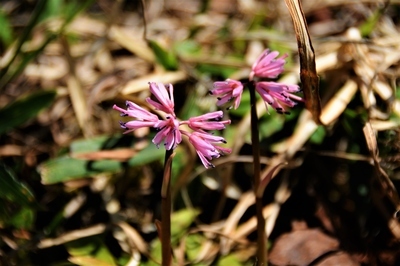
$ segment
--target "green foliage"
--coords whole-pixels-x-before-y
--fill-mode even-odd
[[[185,56],[186,55],[193,56],[197,55],[201,55],[201,47],[199,44],[192,40],[188,39],[189,40],[184,40],[181,42],[179,42],[174,45],[175,51],[181,55]]]
[[[12,80],[22,72],[30,61],[37,57],[44,50],[47,45],[60,36],[61,36],[66,26],[71,22],[74,17],[89,6],[95,0],[77,1],[72,1],[65,5],[59,1],[55,1],[39,0],[30,18],[30,20],[24,29],[16,44],[15,52],[5,67],[0,70],[0,91]],[[57,15],[60,11],[61,9],[63,13],[59,15],[64,18],[63,23],[58,32],[54,32],[48,31],[46,38],[38,48],[32,51],[27,52],[23,52],[22,49],[23,44],[27,42],[31,36],[35,28],[44,20]]]
[[[51,184],[73,180],[87,177],[91,177],[98,174],[103,173],[114,173],[122,169],[122,167],[120,162],[112,160],[103,160],[93,161],[73,158],[66,156],[52,159],[44,163],[39,166],[38,170],[41,175],[42,180],[43,184]]]
[[[157,149],[155,145],[150,144],[134,156],[126,163],[115,160],[92,160],[73,158],[67,155],[62,156],[57,158],[51,159],[41,164],[38,168],[43,184],[51,184],[73,180],[87,177],[91,177],[103,173],[116,173],[121,171],[126,166],[134,167],[146,164],[158,160],[162,159],[165,152],[163,149]],[[111,143],[117,141],[117,138],[111,138],[104,136],[99,137],[86,140],[78,140],[71,143],[70,149],[74,154],[95,152],[105,148]]]
[[[384,11],[384,8],[380,9],[378,9],[374,11],[374,12],[364,23],[360,25],[359,30],[360,28],[361,36],[364,37],[368,37],[376,27],[376,26]]]
[[[224,257],[219,260],[217,265],[220,266],[228,265],[233,266],[242,266],[243,264],[243,262],[239,261],[236,255],[237,254],[231,254]]]
[[[188,227],[193,223],[195,218],[199,215],[200,211],[195,209],[191,209],[187,208],[189,209],[183,209],[178,211],[174,213],[173,214],[171,218],[171,229],[172,243],[175,243],[180,240],[182,236],[186,233]]]
[[[211,64],[198,64],[197,69],[199,72],[204,73],[211,74],[215,76],[221,76],[223,80],[228,78],[234,73],[237,71],[237,68],[226,66],[218,66]]]
[[[189,258],[193,260],[198,253],[201,244],[205,239],[204,237],[200,237],[197,234],[186,236],[188,227],[193,223],[195,218],[199,215],[200,211],[195,209],[183,209],[173,213],[171,219],[171,241],[173,246],[178,244],[185,236],[185,249]],[[152,244],[151,255],[156,261],[161,261],[161,241],[157,238]],[[153,261],[149,261],[149,262],[144,265],[148,266],[159,265]]]
[[[40,92],[33,93],[25,97],[21,98],[9,105],[0,110],[0,135],[20,125],[37,116],[39,112],[50,106],[53,102],[56,95],[56,91],[38,91]]]
[[[31,227],[34,221],[34,211],[38,206],[35,200],[35,198],[29,187],[24,184],[20,181],[18,181],[13,171],[9,168],[1,164],[0,167],[0,199],[2,200],[2,204],[0,204],[0,224],[21,229],[26,229]]]
[[[13,39],[13,30],[10,24],[9,18],[7,16],[0,8],[0,40],[5,46],[9,46],[12,43]]]
[[[321,126],[318,126],[317,130],[314,132],[310,139],[310,142],[316,144],[322,144],[323,141],[325,137],[326,133],[325,127]]]
[[[158,160],[162,160],[164,156],[165,152],[165,149],[161,148],[157,148],[156,146],[151,143],[144,149],[134,156],[128,161],[128,165],[132,167],[144,165]]]
[[[117,266],[115,259],[109,250],[100,237],[95,236],[93,237],[83,238],[70,242],[65,245],[68,252],[71,256],[69,260],[75,264],[82,266],[100,265],[107,266]]]
[[[148,40],[148,41],[150,47],[153,51],[156,57],[157,62],[161,64],[166,70],[177,70],[178,68],[178,61],[174,52],[171,50],[168,51],[160,45],[155,41],[151,40]]]
[[[275,112],[271,112],[271,114],[267,116],[262,117],[260,122],[259,127],[260,134],[262,138],[267,138],[271,136],[275,133],[280,131],[283,127],[286,120],[286,116],[278,114]]]

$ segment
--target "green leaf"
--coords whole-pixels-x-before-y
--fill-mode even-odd
[[[186,232],[188,228],[193,222],[195,218],[199,215],[200,211],[196,209],[183,209],[173,213],[171,219],[171,231],[172,241],[170,242],[176,243]]]
[[[7,223],[8,224],[20,229],[30,229],[32,226],[35,220],[35,212],[30,208],[23,208],[15,214]]]
[[[30,207],[35,205],[35,198],[33,194],[28,187],[21,182],[16,179],[15,175],[12,170],[7,167],[3,165],[0,165],[0,198],[13,202],[17,203],[22,206]]]
[[[379,21],[385,9],[386,8],[384,8],[380,9],[375,10],[375,12],[359,27],[361,34],[362,37],[368,37],[372,32]]]
[[[90,139],[82,139],[76,140],[70,144],[70,152],[73,154],[84,153],[98,151],[104,149],[110,149],[121,139],[121,135],[112,136],[108,136],[104,135],[105,136],[97,136]]]
[[[66,27],[72,20],[75,16],[94,2],[94,0],[76,1],[69,2],[69,4],[58,8],[63,11],[64,19],[59,31],[54,33],[48,33],[45,40],[39,48],[34,51],[27,53],[21,52],[22,45],[29,39],[34,28],[40,23],[41,19],[47,18],[49,16],[55,15],[57,11],[54,6],[60,1],[54,0],[50,4],[48,0],[39,0],[32,14],[29,22],[24,29],[18,40],[14,54],[5,67],[0,70],[0,90],[14,78],[22,72],[28,63],[39,55],[51,41],[60,36]],[[17,63],[15,62],[17,58],[22,58]]]
[[[317,130],[314,132],[310,138],[310,142],[316,144],[321,144],[323,141],[326,135],[325,127],[321,126],[318,126]]]
[[[43,184],[50,184],[68,181],[74,179],[86,177],[100,173],[107,172],[113,173],[121,170],[122,168],[121,162],[113,160],[105,160],[93,161],[82,159],[72,158],[68,155],[64,155],[55,159],[51,159],[41,164],[38,168],[39,174],[40,172]],[[88,153],[102,150],[103,149],[111,149],[121,138],[120,134],[119,136],[99,136],[89,139],[80,139],[72,142],[69,148],[70,154],[76,155],[82,153]]]
[[[2,80],[3,76],[5,75],[12,64],[21,50],[22,46],[29,37],[30,36],[33,29],[37,24],[42,13],[43,13],[47,0],[39,0],[36,5],[35,8],[31,14],[30,20],[26,26],[24,27],[22,32],[19,36],[18,42],[17,42],[16,46],[15,53],[11,59],[8,63],[0,72],[0,81],[3,81]],[[1,82],[0,83],[0,85],[5,84],[5,82]]]
[[[0,209],[0,224],[9,225],[13,226],[17,228],[26,229],[31,227],[34,221],[34,214],[33,208],[39,206],[37,203],[33,194],[28,187],[21,182],[17,180],[13,171],[4,165],[0,165],[0,198],[2,202]]]
[[[237,71],[237,68],[227,66],[223,66],[217,65],[208,64],[202,63],[204,64],[198,64],[197,66],[197,70],[202,73],[211,74],[216,76],[220,76],[224,79],[226,79],[228,78]]]
[[[188,235],[185,242],[186,242],[186,246],[185,248],[187,256],[189,261],[194,261],[197,257],[203,247],[204,242],[208,241],[206,240],[208,239],[204,236],[200,234],[191,234],[189,235]]]
[[[107,247],[103,242],[99,236],[83,238],[65,244],[68,252],[72,257],[70,260],[78,265],[87,266],[96,264],[95,265],[111,265],[109,266],[117,265],[114,258],[111,253]]]
[[[116,173],[121,171],[125,164],[131,167],[139,166],[150,163],[154,161],[161,160],[164,156],[165,152],[164,148],[157,149],[156,145],[150,144],[148,146],[139,152],[126,163],[123,163],[116,160],[95,160],[97,161],[74,158],[66,155],[57,158],[51,159],[41,164],[38,168],[43,184],[51,184],[73,180],[88,177],[102,173]],[[73,154],[98,151],[102,149],[110,149],[121,138],[117,137],[100,136],[89,140],[77,140],[70,145],[70,149]]]
[[[4,133],[15,127],[16,127],[33,118],[37,116],[39,112],[51,105],[55,99],[56,93],[55,91],[41,91],[32,94],[26,97],[19,99],[7,106],[0,110],[0,134]]]
[[[149,45],[150,47],[153,51],[156,57],[156,60],[167,70],[177,70],[178,68],[178,61],[176,56],[172,50],[168,51],[162,47],[156,42],[152,40],[148,40]]]
[[[128,165],[132,167],[147,164],[158,160],[162,160],[163,159],[165,154],[165,150],[164,147],[160,148],[158,148],[154,145],[153,144],[149,144],[146,148],[142,150],[134,156],[128,161]]]
[[[217,264],[219,266],[229,265],[232,266],[239,266],[243,265],[243,262],[240,262],[238,258],[237,258],[235,254],[230,254],[220,259]]]
[[[38,170],[41,176],[43,184],[51,184],[73,180],[88,177],[102,173],[114,173],[119,171],[122,169],[121,162],[113,160],[104,160],[92,161],[73,158],[66,156],[49,160],[38,167]]]
[[[270,115],[266,115],[261,119],[259,129],[261,137],[264,138],[270,137],[270,136],[279,131],[283,128],[286,117],[284,115],[278,114],[274,111]]]
[[[150,260],[144,265],[149,266],[158,266],[161,264],[154,261],[161,262],[162,260],[162,249],[161,242],[159,238],[156,238],[151,244],[151,257],[156,261]]]
[[[198,43],[193,40],[189,39],[176,43],[175,46],[174,44],[175,50],[180,55],[185,56],[189,55],[193,56],[194,55],[201,55],[201,47]]]
[[[7,16],[1,9],[0,12],[0,40],[7,46],[11,44],[13,39],[13,34],[11,25]]]

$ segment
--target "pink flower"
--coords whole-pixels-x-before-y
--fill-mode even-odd
[[[221,120],[223,116],[223,112],[221,111],[217,111],[194,117],[191,118],[187,121],[182,122],[182,124],[186,124],[192,129],[196,131],[213,130],[220,130],[225,129],[225,124],[230,124],[231,120],[219,121],[220,120]]]
[[[127,111],[115,105],[112,108],[120,112],[121,112],[121,116],[128,116],[136,118],[136,120],[125,122],[120,122],[121,128],[127,129],[124,134],[131,132],[139,128],[146,127],[151,127],[160,130],[153,139],[153,143],[159,147],[159,146],[163,140],[166,150],[175,149],[177,145],[181,142],[182,138],[179,129],[179,121],[175,118],[171,116],[167,116],[166,120],[160,120],[157,115],[153,114],[132,102],[126,100]]]
[[[217,104],[219,106],[223,105],[230,101],[234,100],[234,104],[233,105],[234,109],[237,109],[240,103],[243,90],[243,84],[239,81],[228,79],[225,81],[220,81],[214,82],[214,86],[213,90],[210,91],[210,94],[217,96],[218,101]]]
[[[230,124],[230,120],[221,121],[223,115],[222,111],[211,112],[206,114],[191,118],[186,121],[179,122],[174,113],[174,107],[173,88],[171,84],[167,85],[168,91],[164,84],[151,82],[149,83],[150,91],[156,99],[146,98],[147,102],[157,109],[165,113],[165,119],[161,119],[156,115],[150,112],[130,101],[126,101],[126,110],[114,105],[113,108],[121,113],[121,116],[129,116],[135,118],[135,120],[124,122],[120,122],[122,128],[126,129],[125,133],[131,132],[138,128],[147,127],[156,128],[158,131],[152,141],[158,148],[163,142],[166,150],[175,149],[182,140],[182,134],[188,136],[190,141],[193,145],[202,162],[206,168],[213,166],[209,161],[220,156],[224,153],[230,152],[230,149],[224,148],[214,145],[216,143],[226,143],[224,138],[215,136],[206,132],[209,130],[220,130],[224,129],[226,124]],[[182,125],[188,125],[194,132],[190,133],[179,128]]]
[[[256,61],[252,66],[252,70],[250,74],[250,80],[253,80],[254,76],[258,77],[271,78],[275,78],[282,73],[284,69],[285,59],[289,55],[285,54],[280,57],[281,58],[276,58],[279,54],[279,52],[275,51],[270,52],[270,50],[266,49]]]
[[[133,117],[138,119],[136,120],[131,121],[124,123],[125,122],[120,122],[121,127],[128,130],[123,133],[128,133],[133,131],[138,128],[145,127],[154,127],[159,121],[158,117],[154,114],[153,114],[132,102],[128,101],[126,101],[126,105],[127,109],[126,110],[121,108],[116,105],[113,106],[113,110],[114,109],[120,112],[121,112],[121,116],[128,116]]]
[[[173,88],[172,84],[168,84],[167,86],[169,90],[169,94],[164,84],[161,83],[149,82],[150,91],[155,97],[157,101],[150,99],[152,98],[147,98],[146,101],[157,109],[166,113],[174,116],[175,117],[174,109],[174,105]]]
[[[207,169],[214,166],[210,161],[215,158],[218,158],[226,153],[230,153],[232,151],[229,149],[214,145],[217,143],[226,143],[225,139],[221,137],[212,135],[208,133],[198,132],[197,131],[192,133],[186,133],[189,137],[189,141],[194,147],[200,159],[203,164]]]
[[[180,130],[179,129],[179,122],[176,118],[172,117],[168,117],[164,120],[160,120],[154,127],[160,130],[153,139],[152,141],[158,148],[162,141],[164,141],[164,145],[167,151],[168,150],[175,149],[177,146],[182,140],[182,135]]]
[[[300,97],[291,93],[296,93],[300,91],[299,86],[295,85],[289,85],[273,82],[256,82],[256,90],[260,95],[265,102],[265,103],[270,105],[279,113],[283,113],[288,114],[284,107],[285,106],[292,107],[296,105],[296,101],[302,101],[304,100]]]

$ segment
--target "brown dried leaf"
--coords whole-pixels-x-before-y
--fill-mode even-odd
[[[270,262],[275,265],[307,265],[323,254],[329,251],[336,250],[339,246],[338,241],[324,234],[319,229],[308,229],[306,230],[299,230],[284,234],[277,239],[269,255]]]
[[[296,35],[298,46],[300,61],[300,76],[303,88],[306,108],[312,113],[313,119],[318,124],[321,110],[321,106],[319,92],[319,79],[316,71],[315,56],[306,21],[300,0],[285,0],[292,18]]]

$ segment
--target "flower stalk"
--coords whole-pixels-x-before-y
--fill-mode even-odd
[[[233,108],[236,109],[239,107],[243,91],[247,87],[250,93],[251,117],[251,134],[254,172],[253,174],[254,192],[256,200],[257,234],[257,252],[256,257],[257,265],[267,265],[267,250],[266,245],[267,241],[267,237],[265,233],[265,221],[263,215],[263,205],[262,201],[264,190],[272,176],[273,172],[269,174],[261,181],[260,174],[261,176],[258,120],[256,106],[256,91],[264,102],[268,112],[268,106],[271,106],[277,113],[284,114],[289,114],[286,108],[295,106],[299,102],[305,101],[300,96],[296,95],[300,90],[299,85],[284,84],[269,80],[276,79],[284,70],[285,59],[289,56],[285,54],[279,57],[279,52],[266,49],[253,64],[248,79],[243,83],[237,80],[228,79],[224,81],[220,81],[214,82],[214,87],[209,94],[216,96],[218,100],[216,105],[221,106],[229,105],[227,109]]]
[[[172,160],[174,156],[173,149],[169,150],[166,150],[164,164],[164,169],[162,185],[161,194],[161,234],[162,256],[162,265],[167,266],[171,265],[172,261],[171,236],[171,210],[172,206],[171,197],[171,186]]]
[[[253,174],[254,192],[256,196],[255,200],[256,202],[257,233],[257,252],[256,259],[259,265],[266,265],[267,252],[266,245],[265,224],[265,220],[263,216],[263,211],[262,194],[258,195],[257,191],[259,190],[260,182],[260,174],[261,168],[260,161],[259,134],[258,119],[256,107],[256,102],[255,87],[254,82],[249,82],[248,87],[250,95],[251,115],[251,137],[252,143],[253,165]]]

